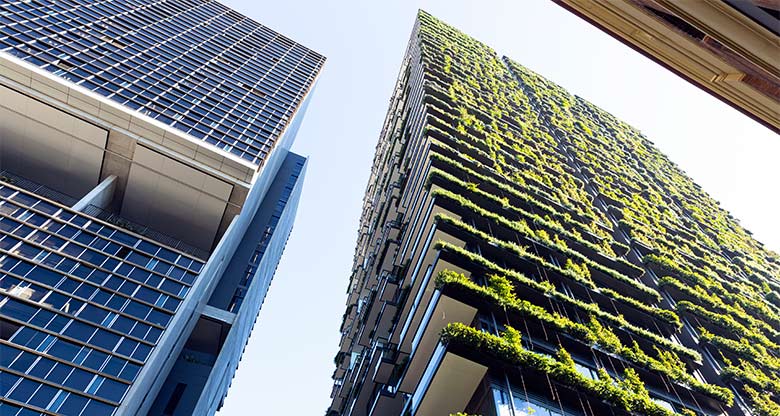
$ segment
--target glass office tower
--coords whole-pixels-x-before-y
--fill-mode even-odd
[[[489,416],[632,415],[777,415],[779,410],[780,258],[762,245],[638,131],[608,113],[422,11],[414,27],[379,142],[365,198],[334,375],[330,416],[400,415],[431,416],[458,414]]]
[[[0,415],[171,415],[214,414],[224,398],[293,225],[307,160],[289,151],[325,57],[212,0],[60,1],[8,1],[0,3]]]

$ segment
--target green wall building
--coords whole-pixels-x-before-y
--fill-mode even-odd
[[[758,241],[635,128],[426,13],[419,12],[377,147],[365,198],[334,375],[333,400],[327,415],[382,415],[445,416],[460,412],[485,416],[632,415],[780,415],[780,258]]]

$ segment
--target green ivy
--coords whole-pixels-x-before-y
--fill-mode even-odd
[[[531,252],[527,249],[512,242],[507,242],[496,238],[463,222],[442,214],[437,214],[437,220],[444,221],[473,235],[480,238],[490,244],[494,244],[504,249],[512,252],[519,257],[536,263],[548,270],[553,270],[560,274],[591,288],[596,288],[595,283],[580,273],[554,265],[545,259]],[[614,279],[631,286],[656,301],[660,301],[660,293],[637,281],[594,262],[580,254],[564,248],[558,247],[559,250],[586,263],[590,267],[604,272]],[[521,226],[506,219],[481,208],[459,195],[443,189],[437,189],[430,193],[434,196],[457,202],[478,214],[503,224],[520,233],[524,233]],[[626,297],[621,295],[621,299]]]
[[[503,268],[476,254],[447,242],[439,241],[434,246],[439,249],[457,254],[484,268],[489,273],[495,274],[509,278],[513,281],[547,294],[557,300],[561,301],[608,322],[617,327],[622,328],[636,335],[673,351],[694,361],[701,362],[702,356],[696,351],[672,342],[648,330],[627,322],[625,318],[601,310],[596,304],[584,302],[557,291],[553,285],[546,281],[538,282],[523,275],[513,270]]]
[[[625,379],[615,382],[602,368],[599,372],[599,380],[592,380],[580,374],[573,365],[573,360],[562,361],[525,350],[514,333],[500,337],[483,332],[461,323],[451,323],[442,330],[441,341],[446,344],[458,344],[502,360],[509,365],[535,370],[547,374],[554,380],[600,398],[624,410],[650,416],[672,416],[673,414],[651,400],[643,383],[632,369],[628,368],[624,372]]]
[[[770,354],[763,345],[752,343],[747,338],[741,338],[738,340],[734,340],[714,334],[700,326],[699,331],[701,341],[731,352],[739,357],[753,361],[771,370],[780,371],[780,359]]]
[[[687,312],[692,314],[705,321],[727,330],[735,334],[742,336],[759,343],[771,349],[778,349],[778,345],[759,332],[749,329],[735,320],[732,316],[712,312],[700,306],[687,301],[681,301],[677,303],[677,312]]]
[[[622,281],[622,274],[615,271],[636,267],[614,255],[628,248],[613,241],[611,220],[584,188],[583,177],[596,192],[597,198],[611,206],[609,213],[619,218],[616,228],[629,235],[638,249],[654,251],[644,262],[655,270],[668,270],[661,282],[678,303],[678,311],[693,315],[706,326],[717,325],[719,334],[702,335],[702,341],[751,363],[756,371],[740,363],[725,373],[749,384],[743,389],[759,414],[777,416],[776,404],[763,399],[761,388],[753,396],[749,382],[771,386],[756,370],[771,378],[778,365],[777,350],[780,334],[780,256],[764,248],[723,209],[637,130],[596,106],[510,60],[500,58],[492,49],[421,11],[419,31],[428,129],[434,163],[447,163],[458,170],[458,177],[469,178],[457,193],[491,200],[497,215],[528,239],[564,254],[566,266],[555,271],[596,290],[609,297],[679,328],[680,320],[676,312],[660,309],[611,289],[596,287],[605,276]],[[631,326],[623,318],[599,310],[594,304],[578,303],[606,326],[619,326],[648,339],[661,338],[643,328]],[[599,343],[625,354],[633,354],[635,361],[652,363],[637,346],[618,345],[605,333]],[[501,279],[490,279],[489,289],[506,306],[520,303]],[[560,296],[548,282],[530,283],[507,271],[485,268],[518,283],[537,288],[554,297]],[[677,379],[694,387],[669,355],[658,351],[652,359],[678,375]],[[484,240],[547,268],[520,245],[488,239]],[[591,249],[605,257],[594,264]],[[528,210],[517,210],[512,202],[517,202]],[[577,254],[592,258],[583,261]],[[673,346],[664,350],[679,352]]]
[[[780,405],[774,401],[767,395],[760,392],[749,386],[745,386],[744,389],[748,394],[753,404],[753,409],[758,416],[780,416]]]
[[[496,275],[488,275],[488,287],[483,287],[473,282],[463,274],[444,269],[436,276],[436,286],[440,288],[449,285],[453,285],[470,290],[473,294],[523,316],[535,318],[562,332],[570,335],[589,345],[600,348],[644,368],[660,372],[683,384],[726,403],[731,403],[733,399],[731,392],[723,387],[702,383],[689,374],[685,366],[676,353],[655,347],[656,359],[648,355],[635,342],[629,347],[624,346],[611,329],[601,324],[594,314],[590,314],[590,322],[586,325],[574,322],[568,318],[555,313],[550,313],[544,308],[518,298],[510,281],[504,277]],[[551,291],[547,292],[555,297],[556,292]],[[514,335],[514,330],[509,331]]]

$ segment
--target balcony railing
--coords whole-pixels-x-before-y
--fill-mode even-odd
[[[130,231],[144,236],[162,244],[203,260],[207,260],[210,254],[209,252],[189,245],[175,238],[145,226],[126,219],[114,213],[90,204],[82,211],[86,214],[110,223]]]
[[[9,183],[18,187],[24,189],[42,197],[55,201],[67,206],[73,206],[78,200],[72,197],[20,176],[6,170],[2,170],[0,173],[0,181]]]

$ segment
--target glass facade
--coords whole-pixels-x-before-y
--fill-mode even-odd
[[[496,416],[578,416],[584,414],[580,412],[567,411],[552,403],[548,404],[543,400],[530,396],[526,393],[518,392],[513,390],[510,394],[505,388],[494,386],[493,393],[495,409],[489,409],[488,412],[493,411]]]
[[[225,396],[289,236],[302,186],[307,159],[289,152],[325,57],[212,0],[0,1],[0,89],[23,102],[45,103],[44,113],[23,114],[35,128],[18,129],[23,111],[16,102],[0,105],[0,120],[9,126],[0,135],[0,148],[35,156],[52,145],[91,144],[70,156],[96,169],[60,165],[31,156],[0,165],[0,416],[35,415],[214,414]],[[200,235],[204,229],[216,233],[212,242],[194,249],[185,237],[160,228],[167,224]],[[94,127],[60,136],[45,134],[62,120]],[[81,173],[87,190],[64,199],[62,184]],[[159,196],[145,184],[174,181],[178,191]],[[46,85],[19,82],[15,69],[44,80]],[[70,101],[71,93],[89,101],[98,111],[85,110]],[[216,147],[198,148],[171,129]],[[146,116],[173,128],[159,134],[149,121]],[[144,126],[137,131],[116,121],[134,119]],[[65,168],[66,181],[49,178]],[[128,206],[143,200],[136,216]],[[221,158],[229,153],[250,163]],[[188,213],[188,198],[200,205]],[[98,95],[80,94],[75,84]],[[67,100],[52,90],[68,90]],[[163,168],[146,166],[158,160]]]
[[[295,162],[295,168],[289,177],[273,209],[273,212],[254,251],[248,261],[244,275],[240,281],[228,306],[227,310],[231,312],[238,311],[257,272],[258,268],[286,206],[301,173],[306,161],[304,158]]]
[[[263,303],[293,225],[295,214],[300,197],[306,168],[306,158],[288,152],[274,179],[263,201],[249,224],[208,302],[209,307],[218,309],[231,317],[229,325],[213,316],[202,317],[192,335],[176,359],[149,411],[147,416],[186,416],[196,414],[210,414],[219,408],[228,391],[234,373],[242,357],[247,341],[256,321],[258,311]],[[203,342],[211,339],[220,341]]]
[[[69,415],[111,415],[143,366],[204,265],[201,261],[49,201],[7,183],[0,183],[0,396],[16,403],[0,402],[0,413],[4,416],[17,414],[17,404],[27,404],[32,408]],[[18,414],[37,414],[25,410]]]
[[[561,403],[531,393],[519,386],[511,385],[509,389],[504,385],[497,383],[492,385],[493,402],[487,401],[482,410],[481,416],[580,416],[589,414],[583,400],[567,404],[565,408]],[[684,406],[674,405],[668,401],[658,397],[651,396],[651,400],[664,409],[676,414],[682,414]],[[580,405],[579,409],[571,406]]]
[[[322,56],[215,1],[203,0],[146,0],[118,1],[61,0],[57,1],[13,1],[0,3],[0,49],[79,85],[258,165],[263,162],[309,90],[324,61]]]

